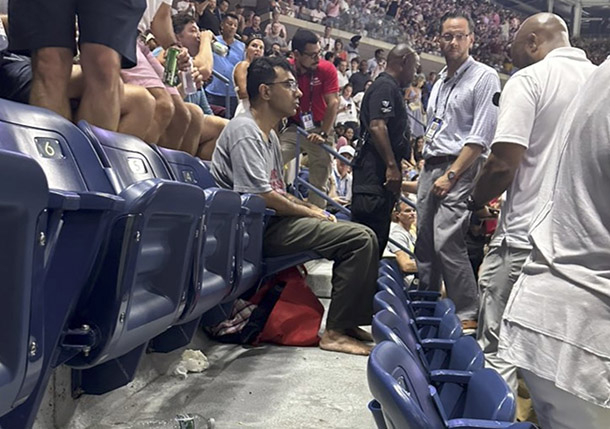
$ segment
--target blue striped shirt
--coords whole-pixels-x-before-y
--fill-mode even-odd
[[[484,146],[483,155],[488,153],[494,134],[497,122],[498,108],[492,103],[493,95],[501,91],[499,76],[495,70],[469,57],[458,69],[452,77],[447,80],[447,72],[446,68],[441,72],[438,80],[434,85],[429,98],[427,113],[428,117],[428,128],[435,118],[443,119],[443,123],[431,142],[426,142],[423,152],[425,158],[436,156],[453,155],[457,156],[466,143]]]

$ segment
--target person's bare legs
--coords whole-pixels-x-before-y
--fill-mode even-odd
[[[147,132],[153,120],[155,109],[155,99],[145,88],[135,85],[125,84],[123,94],[121,101],[121,115],[118,127],[118,132],[133,135],[143,140],[146,139]]]
[[[211,115],[204,115],[204,124],[202,133],[200,138],[199,147],[197,153],[198,157],[204,160],[211,160],[218,137],[229,121],[227,119]]]
[[[320,340],[319,347],[324,350],[359,355],[369,355],[372,349],[372,346],[364,344],[361,340],[355,338],[348,333],[354,333],[354,330],[360,328],[351,328],[353,329],[339,330],[326,329]]]
[[[84,83],[84,87],[78,111],[75,116],[75,121],[84,120],[95,126],[114,131],[119,128],[121,92],[122,87],[120,74],[121,60],[120,55],[112,49],[104,45],[92,43],[81,44],[80,66],[81,65]]]
[[[184,103],[191,115],[191,119],[190,124],[184,136],[181,147],[181,150],[195,156],[199,147],[200,137],[203,130],[204,122],[204,114],[200,107],[192,103]]]
[[[68,87],[72,66],[73,53],[70,48],[49,47],[36,50],[32,57],[32,74],[33,76],[29,104],[49,109],[55,112],[69,120],[72,120],[72,116],[68,96]]]
[[[170,95],[174,105],[174,114],[170,122],[165,131],[158,140],[158,145],[168,148],[178,150],[181,148],[183,139],[191,121],[191,114],[183,100],[177,95]]]
[[[147,132],[144,140],[149,143],[158,143],[162,135],[165,131],[171,120],[174,114],[174,105],[171,97],[164,88],[160,87],[161,88],[146,88],[155,99],[155,107],[153,120]]]

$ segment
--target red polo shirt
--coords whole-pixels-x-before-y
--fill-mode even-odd
[[[336,68],[331,62],[321,59],[315,72],[302,74],[297,76],[299,88],[303,94],[300,100],[300,105],[299,110],[293,118],[297,123],[301,123],[300,114],[305,113],[311,110],[313,115],[313,120],[317,123],[323,120],[327,106],[324,95],[339,92],[338,77]],[[289,59],[290,63],[294,66],[294,59]]]

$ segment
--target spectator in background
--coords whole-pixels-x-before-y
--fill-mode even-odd
[[[362,100],[367,89],[372,85],[373,81],[369,79],[365,82],[364,87],[364,91],[362,91],[352,96],[352,98],[357,108],[359,113],[360,113],[361,105]]]
[[[310,12],[310,18],[312,22],[320,24],[326,18],[326,14],[323,9],[323,2],[320,0],[317,3],[316,8]]]
[[[249,110],[249,103],[247,89],[246,85],[247,81],[247,69],[254,59],[264,56],[265,46],[263,41],[258,38],[250,38],[246,44],[245,59],[236,65],[233,74],[233,78],[236,92],[239,99],[239,103],[235,113],[235,117],[245,111]]]
[[[324,34],[320,39],[320,45],[324,54],[327,52],[332,51],[335,45],[335,40],[331,37],[332,27],[328,26],[325,26]]]
[[[339,99],[339,105],[335,122],[337,124],[341,123],[356,130],[359,125],[358,113],[355,104],[352,99],[352,93],[353,87],[349,83],[343,87]]]
[[[354,128],[350,126],[346,126],[345,129],[344,137],[350,146],[351,145],[352,145],[354,141],[355,135],[355,130]]]
[[[221,0],[218,6],[218,17],[221,23],[228,12],[229,8],[230,5],[228,0]],[[238,17],[238,26],[239,24],[239,15]]]
[[[366,82],[372,80],[370,74],[367,70],[368,65],[367,64],[367,60],[362,59],[359,64],[359,71],[352,74],[349,80],[350,83],[353,87],[353,93],[357,94],[364,91]]]
[[[332,64],[320,59],[321,52],[317,35],[309,30],[300,29],[295,34],[292,40],[292,46],[294,58],[291,62],[294,66],[300,90],[303,94],[301,98],[298,113],[289,120],[289,125],[281,135],[283,163],[287,163],[295,157],[297,133],[297,126],[303,127],[309,134],[308,138],[300,140],[302,151],[307,152],[310,164],[309,179],[311,184],[324,192],[328,192],[327,184],[331,169],[331,156],[320,147],[321,143],[333,145],[333,127],[339,103],[338,96],[339,89],[336,70]],[[309,202],[321,208],[326,207],[326,201],[318,195],[310,193]]]
[[[360,56],[359,51],[359,44],[362,37],[363,36],[357,35],[350,37],[350,42],[347,47],[346,49],[348,54],[348,59],[349,61],[353,61],[353,59],[358,57]],[[353,71],[353,66],[352,69]]]
[[[324,55],[324,59],[329,62],[334,63],[335,57],[336,59],[335,53],[331,51],[332,52],[326,52]]]
[[[326,13],[327,21],[334,23],[336,22],[338,17],[339,17],[341,5],[341,0],[328,0],[326,4]]]
[[[273,44],[279,45],[281,53],[287,53],[289,50],[285,37],[282,33],[282,24],[276,22],[272,23],[271,34],[265,36],[264,41],[266,51],[270,51]]]
[[[285,26],[280,22],[280,13],[274,10],[272,13],[272,19],[270,23],[266,25],[264,32],[265,36],[267,36],[271,35],[272,31],[273,24],[277,23],[280,27],[280,31],[279,34],[285,39],[283,40],[287,42],[287,30]]]
[[[475,61],[469,54],[474,41],[474,25],[469,17],[459,12],[446,14],[441,21],[440,32],[441,47],[447,66],[434,86],[429,100],[424,151],[425,164],[418,181],[418,233],[416,247],[420,285],[425,289],[440,291],[443,279],[449,297],[456,303],[456,315],[461,319],[464,330],[471,332],[477,328],[478,304],[478,288],[467,254],[464,234],[468,227],[470,216],[465,203],[492,139],[497,119],[497,109],[492,103],[493,95],[500,91],[500,82],[497,73],[490,67]]]
[[[374,57],[368,60],[367,65],[367,73],[372,74],[375,69],[379,67],[382,60],[386,61],[385,60],[384,50],[380,48],[376,49],[374,53]]]
[[[384,257],[394,256],[403,274],[408,275],[408,280],[412,280],[417,271],[417,265],[415,259],[403,249],[405,249],[412,253],[415,248],[416,236],[415,232],[416,212],[414,208],[401,201],[397,203],[392,216],[393,218],[391,223],[389,236],[393,241],[398,243],[401,247],[389,241],[384,253]]]
[[[348,78],[350,77],[359,70],[359,65],[360,59],[357,57],[355,57],[350,60],[349,61],[349,67],[347,71]],[[349,53],[348,56],[349,58]]]
[[[201,32],[198,27],[194,16],[181,13],[173,16],[172,22],[176,39],[187,49],[191,59],[193,78],[196,83],[200,84],[211,77],[213,66],[213,59],[211,49],[211,44],[214,39],[213,33],[209,30]],[[200,85],[197,92],[199,100],[195,96],[193,101],[201,101],[197,104],[202,108],[202,112],[192,110],[195,104],[185,103],[191,112],[191,122],[198,127],[198,132],[189,147],[188,140],[181,149],[204,160],[211,160],[217,138],[227,124],[227,120],[204,110],[205,105],[209,106],[203,89]],[[187,96],[186,100],[192,100]]]
[[[374,80],[385,70],[387,64],[385,58],[382,58],[378,63],[371,73],[371,79]]]
[[[334,48],[334,52],[336,57],[341,59],[343,60],[347,60],[347,53],[344,49],[342,40],[340,39],[336,39],[335,41]]]
[[[29,104],[49,109],[70,120],[85,120],[94,125],[113,131],[118,129],[121,112],[121,95],[122,88],[120,75],[121,67],[133,67],[137,64],[136,39],[138,24],[146,8],[146,0],[137,0],[94,2],[83,0],[62,3],[38,1],[9,0],[10,29],[10,51],[17,53],[29,53],[32,57],[32,80]],[[68,87],[72,70],[74,52],[76,51],[75,14],[80,24],[79,38],[80,58],[84,87],[79,108],[73,118],[68,97]]]
[[[225,107],[230,109],[230,117],[233,116],[237,107],[237,96],[234,89],[233,76],[233,70],[236,65],[244,59],[245,44],[235,38],[238,23],[238,19],[234,14],[228,13],[222,22],[221,35],[217,37],[217,40],[229,48],[226,56],[221,56],[214,52],[214,71],[215,71],[229,80],[228,85],[218,79],[213,79],[211,84],[207,86],[206,91],[209,102],[216,105],[223,106],[226,104],[225,98],[228,93],[231,105]]]
[[[507,191],[507,196],[503,204],[499,223],[482,266],[479,281],[481,300],[479,319],[478,340],[485,354],[486,366],[496,369],[507,381],[513,390],[517,392],[517,368],[497,357],[501,320],[512,288],[531,249],[528,232],[544,174],[548,167],[557,142],[554,138],[557,121],[596,69],[582,50],[570,47],[568,27],[558,15],[542,13],[526,19],[512,42],[513,58],[520,70],[507,83],[501,97],[498,124],[489,157],[475,185],[472,195],[473,209],[485,207],[487,202]],[[487,210],[475,211],[483,219]]]
[[[332,188],[330,195],[335,201],[344,206],[348,206],[351,202],[352,196],[352,180],[351,167],[340,159],[335,159],[333,170],[331,177],[332,182]],[[355,153],[355,149],[349,145],[343,145],[337,152],[351,162]]]
[[[210,30],[213,34],[218,35],[220,34],[220,21],[219,14],[217,10],[217,5],[216,0],[196,0],[196,4],[195,8],[199,16],[198,23],[199,28],[203,30]]]
[[[238,28],[237,33],[241,36],[245,28],[245,26],[244,7],[242,5],[238,4],[235,7],[234,13],[238,18]]]
[[[410,86],[405,91],[405,99],[409,121],[410,128],[412,137],[415,139],[424,135],[426,125],[424,121],[424,113],[422,99],[422,89],[425,79],[423,75],[416,75],[416,76]]]
[[[349,82],[349,78],[347,74],[347,61],[343,60],[339,58],[335,58],[334,63],[335,66],[337,70],[338,82],[340,88],[343,88]]]
[[[253,15],[252,18],[251,26],[245,28],[243,32],[242,39],[245,44],[250,38],[254,38],[263,39],[264,33],[260,26],[261,22],[261,18],[257,15]]]

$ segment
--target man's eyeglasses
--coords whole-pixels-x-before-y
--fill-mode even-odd
[[[320,51],[308,53],[306,52],[301,52],[302,55],[305,55],[311,58],[312,59],[320,58],[322,53],[321,50]]]
[[[454,39],[458,42],[460,42],[470,35],[471,33],[464,34],[460,33],[453,34],[449,33],[441,34],[441,38],[446,42],[450,42]]]
[[[266,83],[266,85],[270,85],[281,84],[288,88],[292,91],[295,92],[298,88],[298,83],[296,80],[290,79],[289,80],[277,82],[272,82]]]

